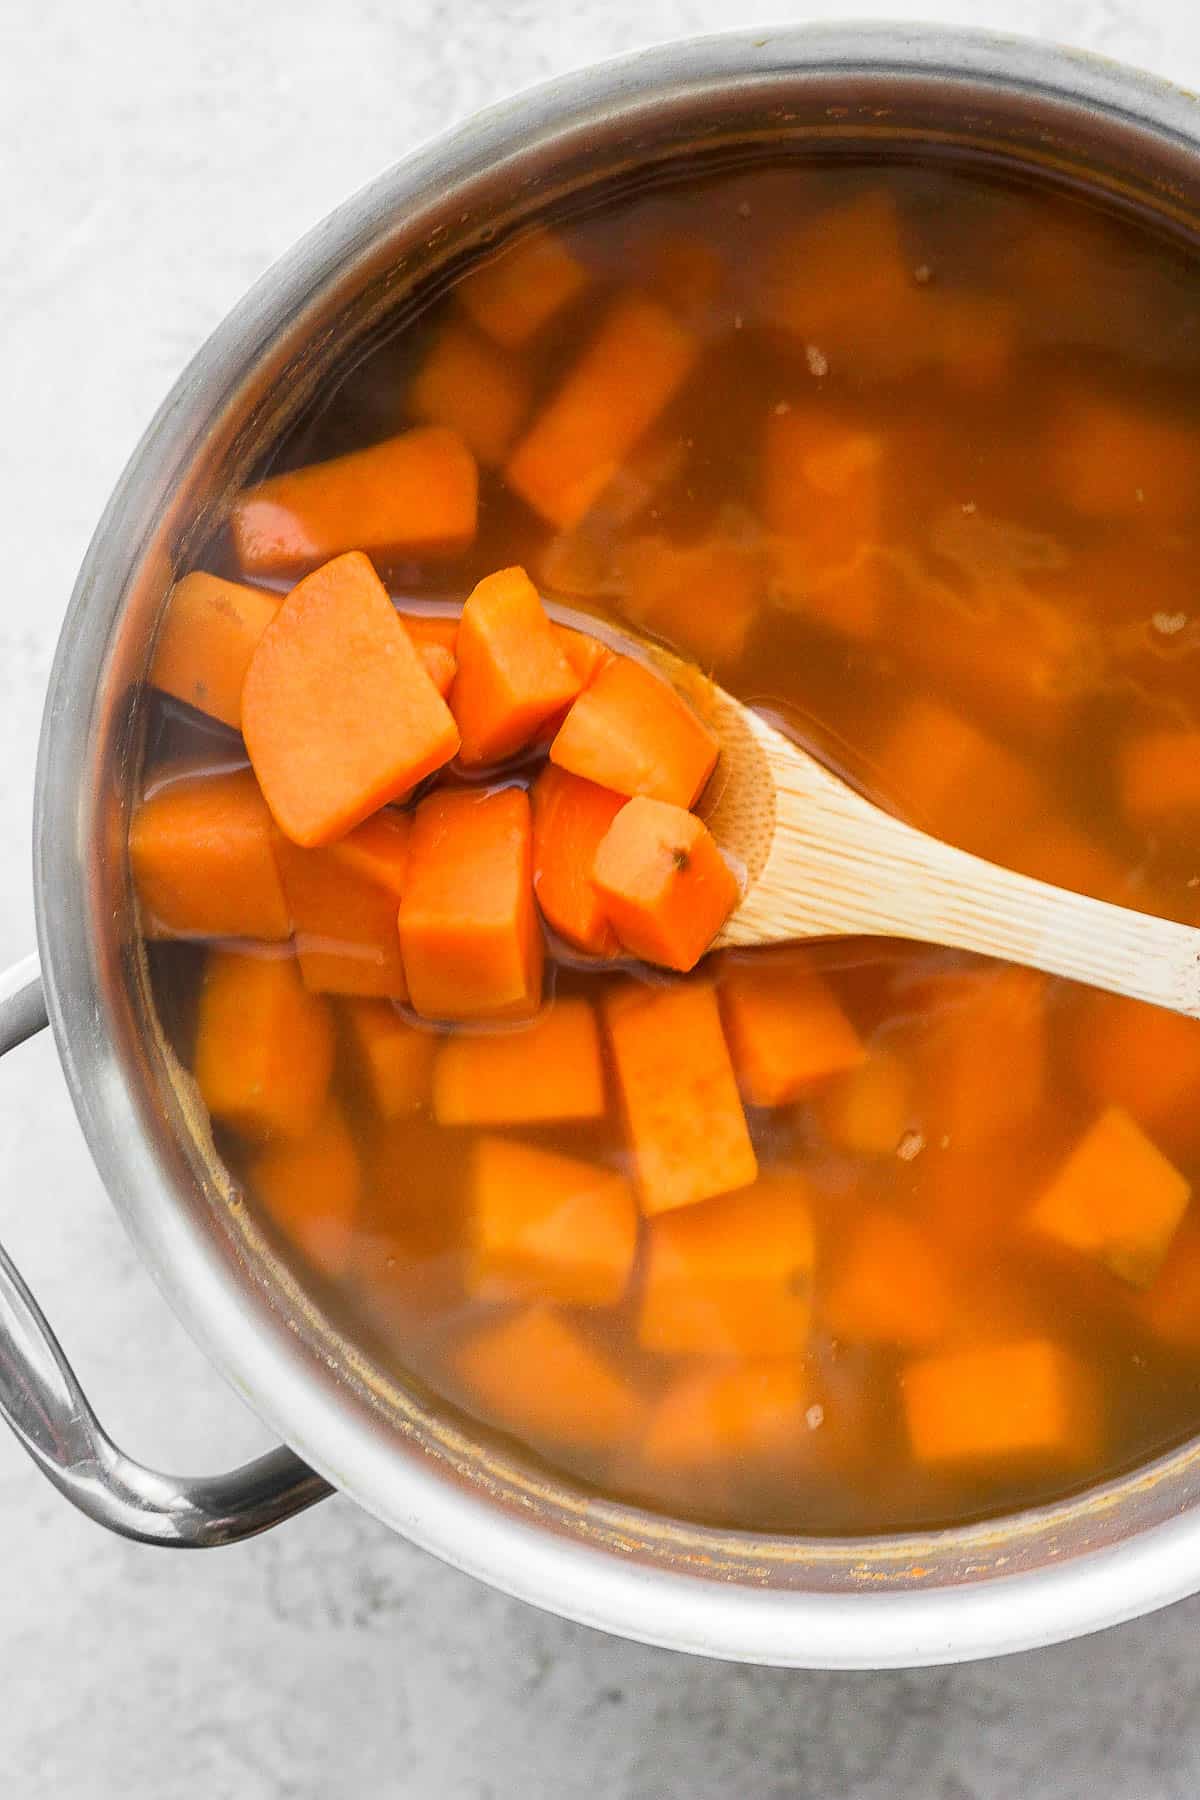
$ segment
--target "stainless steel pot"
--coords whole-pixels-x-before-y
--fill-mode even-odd
[[[0,1053],[50,1020],[83,1129],[115,1205],[177,1314],[248,1402],[290,1447],[226,1476],[182,1482],[127,1460],[102,1433],[34,1301],[6,1260],[0,1270],[0,1405],[28,1450],[71,1500],[112,1529],[159,1544],[221,1544],[268,1526],[338,1487],[406,1537],[512,1594],[597,1627],[686,1651],[783,1665],[878,1667],[966,1659],[1057,1640],[1136,1615],[1200,1588],[1200,1442],[1075,1500],[969,1529],[852,1542],[762,1538],[676,1523],[596,1498],[535,1470],[376,1370],[308,1301],[256,1231],[214,1152],[187,1082],[158,1032],[134,925],[123,840],[140,747],[140,678],[169,580],[262,446],[414,285],[511,220],[626,166],[707,146],[789,136],[887,143],[949,142],[1068,176],[1186,223],[1200,208],[1200,109],[1191,96],[1142,75],[1037,43],[932,28],[856,27],[731,36],[672,46],[554,82],[496,108],[407,159],[323,222],[243,300],[182,376],[130,461],[95,535],[72,599],[49,685],[37,775],[34,868],[42,978],[32,960],[0,984]]]

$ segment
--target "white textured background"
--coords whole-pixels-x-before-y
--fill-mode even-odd
[[[537,1614],[437,1565],[337,1499],[271,1535],[235,1550],[184,1557],[123,1545],[74,1515],[0,1435],[0,1785],[18,1800],[376,1800],[1086,1800],[1193,1800],[1200,1788],[1200,1601],[1074,1646],[964,1669],[892,1675],[805,1675],[722,1666],[626,1645]],[[63,610],[91,528],[134,441],[182,365],[248,284],[313,221],[416,141],[513,89],[565,68],[677,34],[797,18],[796,7],[754,0],[0,0],[0,964],[31,947],[30,796],[42,692]],[[86,1157],[50,1043],[44,1037],[12,1056],[0,1073],[0,1233],[47,1307],[105,1420],[130,1451],[168,1467],[215,1468],[264,1448],[265,1437],[191,1347],[134,1259]],[[825,1],[803,17],[926,16],[1053,36],[1141,64],[1200,89],[1200,12],[1194,0]]]

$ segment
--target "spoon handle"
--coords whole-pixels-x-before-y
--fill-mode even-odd
[[[765,863],[717,943],[746,945],[852,934],[895,936],[967,950],[1021,964],[1193,1016],[1200,1016],[1200,930],[1069,892],[1003,868],[943,842],[883,812],[765,725],[758,735],[775,779],[775,832]]]

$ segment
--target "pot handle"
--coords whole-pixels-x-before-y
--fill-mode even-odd
[[[282,1446],[241,1467],[217,1476],[182,1478],[161,1474],[129,1458],[114,1445],[93,1413],[58,1342],[20,1275],[0,1246],[0,1412],[43,1473],[83,1513],[118,1534],[142,1542],[175,1547],[206,1547],[230,1544],[270,1528],[328,1495],[333,1489],[291,1450]],[[32,955],[0,976],[0,1057],[48,1024],[38,960]]]

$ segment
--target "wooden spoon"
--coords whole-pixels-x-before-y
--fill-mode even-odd
[[[616,633],[595,619],[552,605],[555,616],[658,668],[709,723],[721,740],[721,760],[699,809],[718,843],[745,872],[744,898],[715,941],[714,948],[855,935],[893,936],[962,949],[1024,965],[1193,1016],[1200,1016],[1200,930],[1053,887],[951,846],[886,813],[695,668],[654,643]]]

